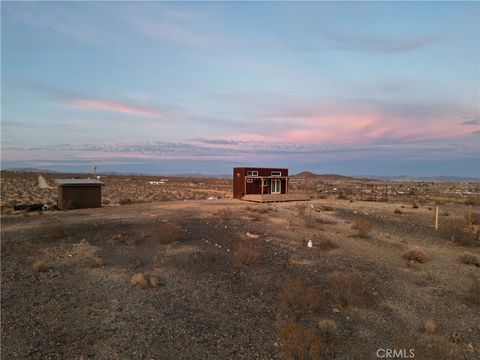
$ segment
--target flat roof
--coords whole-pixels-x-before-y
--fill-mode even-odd
[[[99,185],[103,185],[103,182],[100,181],[95,179],[57,179],[55,180],[56,184],[64,186],[76,186],[74,185],[82,186]]]

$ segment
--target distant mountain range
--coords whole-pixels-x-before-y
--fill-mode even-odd
[[[410,176],[406,175],[396,176],[367,175],[347,176],[336,174],[316,174],[308,171],[304,171],[292,176],[302,178],[306,178],[311,180],[326,181],[332,181],[375,180],[388,181],[411,182],[444,182],[448,183],[467,182],[480,182],[480,178],[468,177],[444,176],[432,176],[428,177],[422,176]],[[96,175],[133,175],[156,176],[194,177],[205,177],[226,178],[230,178],[231,174],[209,175],[198,173],[159,174],[136,173],[114,172],[103,172]],[[30,172],[39,173],[69,173],[36,168],[13,168],[11,169],[2,169],[2,171]],[[71,172],[76,174],[80,174],[80,172]]]

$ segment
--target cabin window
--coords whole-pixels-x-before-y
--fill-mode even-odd
[[[247,171],[247,176],[258,176],[258,171]]]
[[[253,179],[247,179],[247,183],[253,183]]]
[[[271,176],[281,176],[281,171],[272,171],[271,174]]]
[[[263,186],[267,186],[268,184],[268,180],[267,179],[263,179],[262,184]]]

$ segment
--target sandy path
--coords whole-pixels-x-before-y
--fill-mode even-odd
[[[51,188],[48,184],[45,178],[41,175],[39,175],[38,178],[38,184],[39,188],[46,189]]]

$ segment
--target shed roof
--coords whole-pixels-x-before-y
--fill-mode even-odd
[[[56,179],[55,181],[58,185],[65,186],[82,186],[103,185],[103,182],[100,181],[95,179]]]

